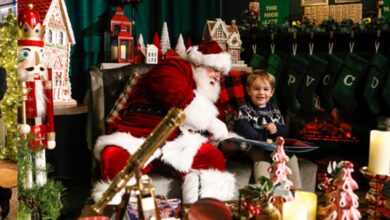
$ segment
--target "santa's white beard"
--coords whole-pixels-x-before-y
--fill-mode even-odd
[[[45,102],[45,98],[46,98],[43,91],[44,91],[43,85],[41,80],[35,80],[35,94],[36,102],[37,116],[42,118],[43,120],[45,117],[46,113]]]
[[[218,100],[220,91],[220,82],[215,80],[208,76],[206,69],[201,67],[193,67],[192,69],[195,82],[196,82],[197,90],[198,91],[215,103]]]

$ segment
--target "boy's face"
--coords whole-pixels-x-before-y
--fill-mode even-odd
[[[256,78],[253,82],[247,89],[248,94],[250,97],[253,104],[257,106],[262,106],[266,104],[270,99],[272,96],[274,92],[274,90],[269,82],[265,80],[258,78]]]

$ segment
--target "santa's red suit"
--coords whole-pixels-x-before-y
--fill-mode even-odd
[[[220,48],[216,42],[209,42],[191,48],[186,56],[187,61],[180,59],[173,59],[157,66],[141,77],[130,93],[127,104],[119,112],[120,118],[114,122],[108,123],[107,128],[109,135],[99,137],[95,149],[95,155],[101,162],[102,179],[112,179],[126,164],[129,157],[133,154],[162,119],[171,107],[183,109],[186,116],[185,122],[153,156],[153,158],[158,158],[166,164],[170,165],[182,174],[184,180],[182,190],[184,203],[192,203],[200,198],[213,197],[222,200],[231,200],[236,198],[237,194],[234,176],[226,171],[224,156],[217,148],[208,142],[209,138],[216,140],[226,137],[227,129],[224,123],[217,118],[218,112],[215,103],[219,96],[220,84],[207,75],[206,68],[211,67],[227,73],[231,67],[230,55],[222,52]],[[101,194],[100,190],[105,188],[100,185],[95,187],[93,195],[96,200]],[[141,170],[144,174],[152,170],[150,165]],[[204,135],[204,132],[210,132],[209,136]]]

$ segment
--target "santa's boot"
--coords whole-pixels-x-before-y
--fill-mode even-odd
[[[234,200],[237,199],[238,192],[234,175],[228,172],[211,169],[207,170],[194,170],[185,176],[184,182],[182,187],[183,199],[183,203],[188,204],[195,203],[198,199],[203,198],[209,197],[224,201]]]

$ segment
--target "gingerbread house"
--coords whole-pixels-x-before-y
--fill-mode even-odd
[[[238,28],[235,21],[232,19],[231,25],[227,25],[222,19],[218,18],[215,20],[207,20],[204,30],[203,35],[203,40],[206,41],[213,40],[218,42],[223,51],[226,51],[230,53],[232,58],[232,65],[242,65],[244,62],[240,60],[240,56],[242,44]]]
[[[64,0],[18,0],[18,12],[19,12],[26,8],[29,3],[33,4],[34,8],[40,13],[40,17],[44,26],[46,27],[44,52],[45,62],[47,67],[52,68],[53,74],[52,78],[53,88],[53,98],[55,106],[70,106],[77,105],[77,102],[71,98],[71,85],[69,76],[70,58],[70,54],[71,46],[75,44],[75,40],[71,24],[68,15],[66,5]]]

